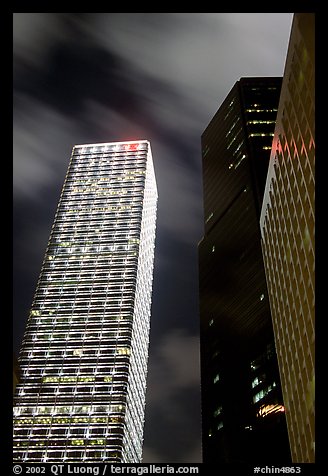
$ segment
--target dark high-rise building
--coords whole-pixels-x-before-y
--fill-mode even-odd
[[[275,340],[286,412],[287,424],[293,462],[314,462],[315,458],[315,119],[314,115],[315,105],[315,19],[313,13],[298,13],[294,15],[281,92],[272,151],[262,209],[261,220],[262,241],[265,267],[275,336]]]
[[[100,462],[137,463],[141,461],[142,450],[150,322],[157,201],[157,189],[150,144],[147,140],[79,145],[74,146],[37,285],[19,356],[21,377],[16,389],[14,404],[14,460],[31,463],[46,462]]]
[[[204,462],[240,463],[255,462],[291,462],[283,400],[280,382],[261,246],[259,221],[280,93],[282,78],[269,77],[259,78],[242,78],[236,83],[202,135],[205,234],[199,245],[199,268],[201,339],[202,436]]]

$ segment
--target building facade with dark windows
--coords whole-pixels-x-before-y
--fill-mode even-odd
[[[203,170],[204,216],[204,236],[199,244],[200,331],[201,347],[202,441],[204,463],[286,463],[291,462],[284,407],[281,389],[261,246],[259,221],[281,87],[282,78],[270,77],[242,78],[236,82],[201,137]]]
[[[293,19],[291,34],[288,49],[267,180],[261,215],[262,242],[264,259],[282,387],[286,411],[287,424],[293,462],[311,463],[315,461],[315,46],[315,18],[313,13],[295,13]]]
[[[14,460],[24,462],[98,462],[141,463],[142,450],[153,273],[157,202],[157,189],[150,144],[147,140],[80,145],[74,146],[37,285],[19,356],[21,374],[14,400]]]

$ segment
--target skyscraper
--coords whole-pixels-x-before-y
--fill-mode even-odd
[[[99,462],[104,461],[137,463],[141,461],[142,451],[145,399],[152,289],[157,198],[157,189],[149,141],[135,141],[80,145],[74,146],[37,285],[19,356],[21,378],[16,391],[14,410],[14,460],[31,462]]]
[[[282,78],[260,78],[242,78],[237,81],[202,135],[205,234],[199,245],[200,328],[203,462],[208,463],[289,462],[290,455],[284,410],[261,247],[259,220],[281,86]]]
[[[294,15],[287,55],[266,187],[261,216],[261,226],[263,251],[279,366],[281,378],[292,457],[294,462],[314,462],[315,454],[315,366],[315,186],[315,51],[314,47],[315,33],[313,13],[298,13]]]

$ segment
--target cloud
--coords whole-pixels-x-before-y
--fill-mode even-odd
[[[15,199],[30,199],[34,200],[42,198],[42,193],[54,183],[63,183],[67,168],[73,142],[76,132],[72,122],[55,110],[23,94],[15,94],[14,123],[13,175],[14,195]]]
[[[199,386],[199,377],[200,373],[199,360],[199,340],[197,336],[189,335],[185,329],[174,328],[171,332],[167,333],[157,346],[153,350],[151,361],[149,362],[150,366],[149,384],[152,388],[152,391],[147,398],[149,403],[153,405],[162,404],[164,400],[169,400],[178,392],[194,386]]]
[[[155,166],[160,194],[159,209],[161,216],[160,226],[188,241],[189,236],[200,237],[203,216],[202,199],[200,137],[207,123],[233,85],[231,77],[235,80],[244,75],[277,74],[278,69],[283,70],[287,38],[277,34],[278,26],[288,32],[287,25],[293,14],[230,13],[170,13],[96,14],[14,14],[14,41],[15,63],[22,66],[15,75],[16,87],[25,92],[25,105],[21,100],[15,104],[16,115],[22,115],[15,125],[14,166],[14,194],[36,195],[41,185],[45,187],[53,180],[58,180],[57,167],[64,173],[60,161],[64,164],[70,148],[80,136],[82,142],[117,140],[139,136],[150,139],[153,145]],[[278,47],[282,50],[279,55],[273,50]],[[78,122],[73,116],[79,113]]]
[[[180,116],[184,123],[201,121],[204,126],[235,82],[242,76],[253,75],[279,75],[283,73],[284,63],[292,17],[292,13],[107,13],[66,14],[55,13],[28,14],[14,14],[14,45],[15,65],[29,65],[29,68],[38,67],[38,73],[46,64],[47,81],[51,86],[51,77],[56,78],[51,87],[64,89],[68,84],[70,94],[97,95],[98,91],[113,102],[120,100],[133,89],[151,101],[154,113],[159,103],[158,111],[163,121],[176,120],[176,108],[171,107],[179,96],[183,99]],[[161,102],[163,91],[171,91],[171,99],[166,97],[166,105]]]
[[[153,152],[155,172],[157,179],[159,197],[158,204],[158,222],[161,229],[169,232],[180,241],[187,243],[194,241],[200,238],[202,226],[203,209],[202,204],[201,163],[199,158],[200,154],[200,146],[198,152],[187,147],[172,147],[168,144],[155,140],[152,146]],[[193,161],[198,159],[198,164],[194,168]]]
[[[143,455],[142,462],[145,463],[162,463],[163,461],[162,457],[157,451],[152,448],[146,446],[146,447],[143,448]]]
[[[159,464],[167,463],[174,463],[197,464],[202,463],[202,459],[201,450],[199,442],[192,446],[186,445],[185,448],[182,444],[182,448],[184,448],[184,451],[180,451],[179,457],[173,460],[168,460],[164,458],[159,452],[148,446],[143,447],[143,456],[142,463],[161,463]]]
[[[149,362],[148,387],[146,398],[146,414],[145,437],[144,462],[201,462],[200,433],[200,375],[199,352],[199,337],[189,334],[184,328],[176,328],[167,332],[162,339],[157,336],[156,342],[151,340],[152,350]],[[162,451],[157,449],[162,446]]]
[[[25,65],[29,64],[32,68],[43,68],[45,62],[53,46],[57,44],[59,38],[64,40],[66,37],[65,31],[62,27],[61,17],[51,13],[13,13],[13,49],[14,57],[19,58]],[[16,60],[14,64],[17,68],[18,63]]]
[[[292,14],[280,13],[172,13],[152,14],[148,13],[126,14],[93,14],[92,20],[97,26],[93,33],[99,43],[151,77],[159,79],[168,85],[174,84],[175,88],[184,94],[197,108],[199,116],[208,117],[208,113],[214,113],[234,83],[242,76],[259,76],[282,75]]]

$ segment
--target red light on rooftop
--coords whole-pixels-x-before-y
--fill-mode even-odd
[[[125,150],[127,151],[131,150],[129,151],[134,151],[138,149],[139,147],[139,143],[134,143],[132,144],[126,144],[125,146]]]

